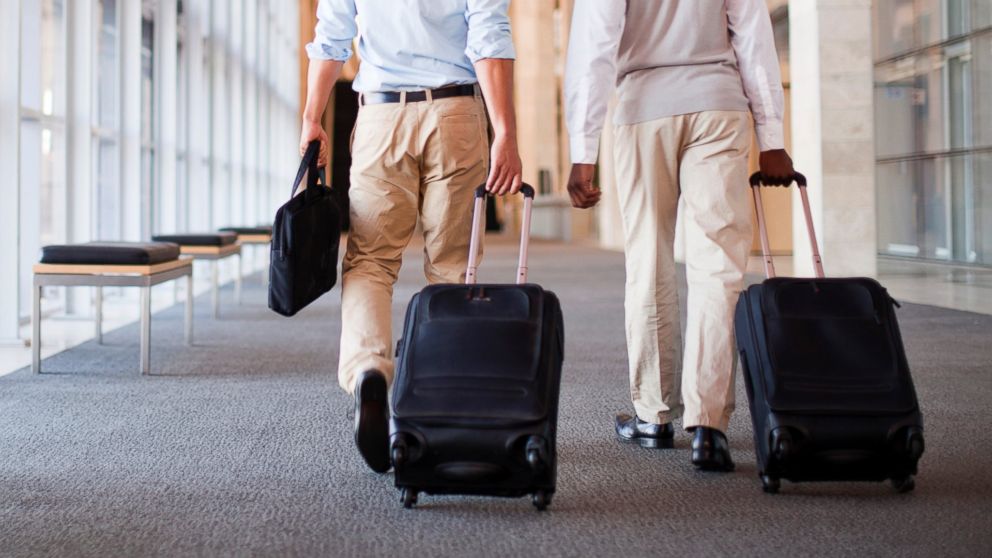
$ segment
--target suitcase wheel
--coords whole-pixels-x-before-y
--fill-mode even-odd
[[[403,465],[406,461],[407,450],[405,445],[397,444],[392,447],[391,452],[391,458],[393,466],[398,469]]]
[[[906,475],[901,477],[895,477],[891,479],[891,483],[894,489],[899,493],[907,493],[911,491],[915,488],[915,481],[913,475]]]
[[[410,509],[414,507],[417,502],[418,498],[418,491],[414,489],[410,488],[403,488],[401,491],[401,501],[405,509]]]
[[[532,498],[532,502],[535,507],[538,511],[545,511],[550,504],[552,499],[552,495],[544,490],[540,490],[533,494]]]
[[[526,442],[525,449],[526,460],[533,471],[540,472],[544,470],[548,461],[548,450],[546,441],[542,438],[538,436],[530,436]]]
[[[795,442],[792,433],[789,428],[776,428],[772,433],[771,444],[771,450],[772,454],[778,463],[786,463],[793,454],[795,447]]]
[[[763,491],[768,494],[774,494],[778,493],[781,485],[781,482],[779,478],[772,476],[763,474],[760,476],[762,483],[763,487]]]

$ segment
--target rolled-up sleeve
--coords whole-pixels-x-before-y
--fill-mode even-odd
[[[515,59],[515,52],[512,41],[511,29],[508,13],[509,0],[468,0],[466,16],[468,27],[467,47],[465,53],[473,64],[483,59]]]
[[[314,41],[306,45],[306,51],[310,60],[326,60],[347,61],[353,55],[353,41],[358,32],[356,19],[357,11],[355,0],[319,0],[317,12],[318,22],[316,27]]]

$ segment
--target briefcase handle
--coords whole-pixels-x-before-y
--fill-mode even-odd
[[[323,167],[318,168],[320,148],[320,140],[313,140],[308,146],[301,161],[297,176],[294,182],[290,198],[294,197],[300,193],[299,188],[305,176],[307,179],[307,184],[304,192],[310,195],[316,191],[316,187],[320,184],[326,185],[326,180]]]
[[[760,188],[763,184],[764,176],[758,172],[749,177],[756,211],[766,278],[774,278],[776,274],[772,257],[765,219]],[[797,184],[802,202],[807,229],[812,248],[812,256],[816,277],[825,278],[824,270],[814,227],[811,209],[807,191],[807,180],[805,176],[797,172],[792,177],[793,181]]]
[[[475,189],[475,196],[469,256],[466,277],[466,284],[477,284],[478,258],[479,248],[481,244],[485,210],[485,204],[488,194],[484,184]],[[516,282],[518,284],[523,284],[527,282],[531,218],[535,193],[534,187],[524,183],[519,191],[524,197],[524,208]]]

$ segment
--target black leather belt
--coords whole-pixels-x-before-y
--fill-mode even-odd
[[[475,95],[475,85],[458,85],[434,89],[430,91],[432,99],[439,99],[455,97],[471,96]],[[398,103],[402,101],[401,92],[374,92],[361,94],[362,104],[365,105],[392,103]],[[406,102],[410,103],[415,102],[422,102],[427,100],[427,91],[411,91],[406,93]]]

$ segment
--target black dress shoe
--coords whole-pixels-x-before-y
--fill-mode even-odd
[[[388,444],[388,386],[384,375],[376,370],[368,370],[359,376],[355,390],[355,441],[359,451],[370,468],[375,472],[386,473],[390,467]]]
[[[655,449],[669,449],[673,447],[674,429],[671,423],[655,424],[646,422],[626,414],[618,414],[616,418],[616,431],[618,436],[625,441],[638,443],[643,447]]]
[[[718,430],[706,427],[695,427],[692,445],[692,463],[699,469],[706,471],[729,472],[734,470],[735,466],[731,457],[727,440],[724,434]]]

